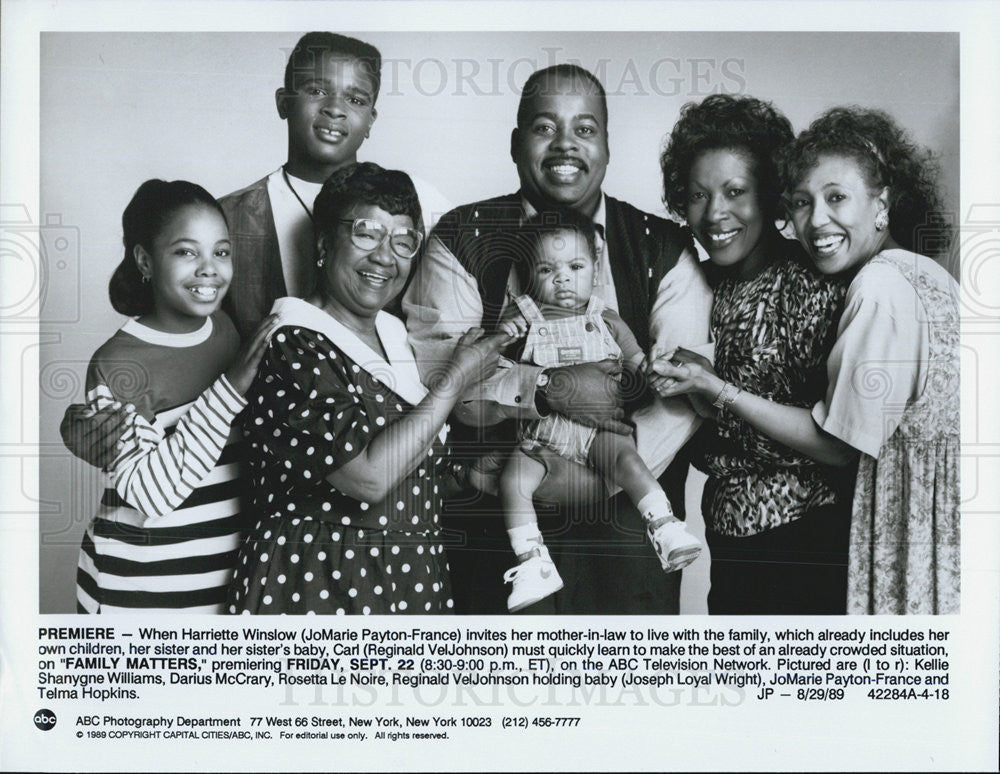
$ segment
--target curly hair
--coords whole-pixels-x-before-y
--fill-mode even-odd
[[[669,210],[682,219],[686,216],[691,169],[699,156],[706,151],[727,149],[742,153],[750,160],[757,180],[758,195],[763,209],[768,216],[776,216],[780,209],[782,188],[777,163],[778,153],[795,139],[790,121],[769,103],[750,96],[716,94],[707,97],[700,103],[687,103],[681,108],[680,117],[665,142],[660,159],[663,181],[663,200]]]
[[[373,162],[365,162],[346,166],[333,173],[324,183],[314,202],[313,217],[317,237],[331,234],[338,227],[340,220],[351,207],[360,204],[376,206],[392,215],[401,215],[410,217],[416,229],[421,230],[421,206],[411,178],[403,171],[385,169]]]
[[[953,236],[951,221],[945,214],[938,185],[939,165],[931,151],[916,144],[902,127],[884,111],[853,106],[841,106],[829,109],[812,122],[784,152],[780,160],[781,175],[786,189],[791,190],[826,156],[849,158],[857,164],[870,191],[877,191],[887,186],[889,190],[889,233],[898,245],[908,250],[932,256],[947,253]]]
[[[346,166],[333,173],[324,184],[314,203],[313,213],[314,229],[317,242],[324,238],[330,239],[346,213],[358,204],[375,206],[392,215],[401,215],[410,217],[415,229],[423,234],[422,214],[419,200],[411,178],[405,172],[398,170],[387,170],[371,161]],[[421,248],[411,261],[407,285],[412,279],[423,253]],[[321,272],[319,290],[324,296],[328,291],[325,273]],[[321,252],[317,243],[317,256]]]
[[[150,179],[141,184],[124,210],[122,217],[124,256],[109,281],[109,295],[112,306],[119,313],[128,316],[140,316],[154,311],[154,299],[151,285],[144,281],[135,260],[135,250],[138,245],[151,252],[153,242],[178,211],[188,206],[203,206],[217,212],[226,223],[226,216],[218,203],[203,187],[187,181],[179,180],[169,182],[159,179]]]

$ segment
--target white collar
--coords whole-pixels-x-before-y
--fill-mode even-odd
[[[122,326],[121,330],[141,340],[154,345],[179,348],[195,346],[204,342],[211,336],[213,329],[212,316],[207,316],[202,326],[195,330],[187,333],[175,333],[160,331],[143,324],[136,319],[130,319]]]
[[[279,313],[281,326],[297,325],[323,334],[328,338],[361,368],[412,405],[416,405],[427,395],[427,390],[421,382],[412,350],[407,341],[407,333],[404,323],[396,317],[384,311],[379,311],[375,318],[376,330],[389,358],[387,362],[380,353],[374,351],[352,331],[324,311],[304,300],[292,297],[284,297],[276,300],[270,313]],[[443,442],[448,429],[447,425],[441,430],[440,437]]]

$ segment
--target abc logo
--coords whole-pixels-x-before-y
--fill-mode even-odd
[[[39,709],[32,718],[35,725],[39,730],[46,731],[50,730],[56,725],[57,719],[54,713],[48,709]]]

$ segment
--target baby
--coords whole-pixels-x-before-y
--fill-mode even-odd
[[[504,580],[513,584],[507,605],[511,613],[528,606],[563,588],[563,583],[542,540],[532,497],[546,476],[546,467],[528,453],[543,446],[570,460],[594,468],[607,482],[624,490],[645,519],[648,535],[666,572],[675,571],[694,561],[702,546],[674,516],[666,494],[638,454],[634,438],[581,425],[556,413],[522,425],[519,435],[520,446],[513,451],[501,474],[499,489],[506,527],[519,564],[505,573]],[[588,218],[571,211],[538,214],[524,224],[521,234],[525,239],[527,263],[518,268],[525,294],[515,298],[504,314],[499,328],[514,337],[526,336],[522,361],[545,367],[558,367],[615,358],[635,377],[645,357],[632,332],[616,312],[605,308],[600,298],[593,293],[597,275],[597,256],[594,225]]]

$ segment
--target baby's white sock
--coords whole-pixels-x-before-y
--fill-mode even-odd
[[[543,538],[536,523],[530,523],[524,525],[513,527],[507,530],[513,550],[520,560],[530,554],[536,549],[540,548],[544,550]]]
[[[672,517],[673,513],[668,499],[663,489],[658,489],[646,495],[638,502],[636,507],[645,520],[652,521],[666,517]]]

